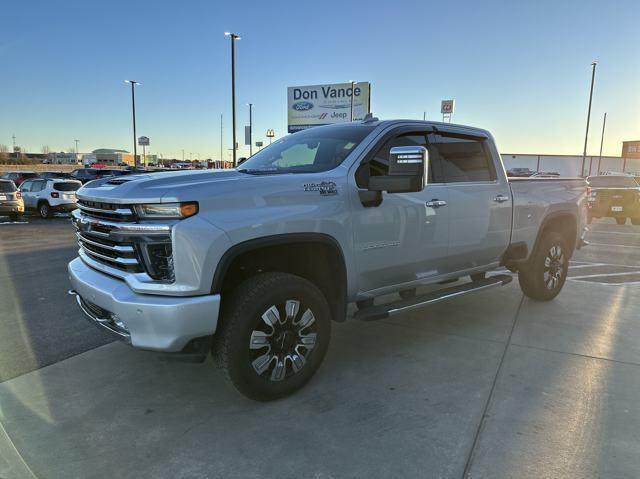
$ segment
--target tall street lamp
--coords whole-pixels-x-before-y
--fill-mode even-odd
[[[589,128],[591,108],[595,76],[595,73],[597,62],[593,61],[591,65],[592,67],[592,75],[591,80],[589,100],[588,107],[588,111],[586,127],[584,147],[583,152],[582,165],[581,176],[584,176],[584,171],[587,152],[587,145]]]
[[[232,93],[232,139],[233,163],[234,167],[237,166],[236,161],[236,112],[235,89],[235,41],[242,39],[238,34],[230,32],[225,32],[225,36],[229,36],[231,43],[231,71]]]
[[[600,175],[600,170],[602,155],[603,143],[605,131],[607,114],[605,111],[604,115],[602,131],[600,148],[598,166],[598,170],[595,174]]]
[[[252,110],[253,104],[248,102],[247,106],[249,106],[249,140],[250,152],[250,156],[252,156]]]
[[[134,157],[134,163],[135,167],[138,167],[137,148],[136,122],[135,107],[135,86],[141,83],[131,80],[125,80],[125,83],[130,83],[131,85],[132,106],[133,126],[133,135]]]

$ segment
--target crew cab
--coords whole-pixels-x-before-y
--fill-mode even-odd
[[[317,127],[286,136],[252,156],[236,169],[153,173],[92,181],[78,191],[78,209],[71,214],[79,237],[79,256],[68,265],[72,293],[91,322],[140,349],[200,355],[212,349],[228,379],[246,396],[263,401],[285,396],[303,386],[314,375],[327,351],[332,321],[346,321],[348,304],[354,303],[353,320],[373,321],[458,296],[507,284],[512,275],[489,273],[503,266],[517,273],[522,291],[533,300],[551,301],[563,288],[571,255],[585,243],[585,179],[527,178],[508,180],[492,135],[486,130],[459,125],[408,120],[385,121],[369,118],[362,122]],[[394,293],[397,299],[382,303],[380,297]]]
[[[640,186],[632,175],[601,175],[587,177],[588,191],[588,223],[594,218],[610,217],[615,219],[617,224],[622,225],[626,223],[627,218],[630,218],[633,225],[640,225]]]

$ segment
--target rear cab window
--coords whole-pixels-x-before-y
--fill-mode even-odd
[[[492,182],[496,180],[496,171],[485,139],[457,133],[441,133],[430,135],[429,140],[429,159],[433,166],[434,182],[442,183]]]

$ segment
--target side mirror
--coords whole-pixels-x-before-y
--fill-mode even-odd
[[[404,146],[391,148],[389,158],[389,174],[386,176],[371,176],[369,179],[369,190],[376,191],[386,191],[390,193],[395,193],[418,192],[423,190],[426,183],[426,177],[425,173],[428,167],[428,152],[426,148],[421,146]]]

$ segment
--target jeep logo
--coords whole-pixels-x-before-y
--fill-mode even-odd
[[[305,101],[301,101],[297,102],[292,105],[292,109],[298,111],[307,111],[313,108],[314,107],[313,103]]]

